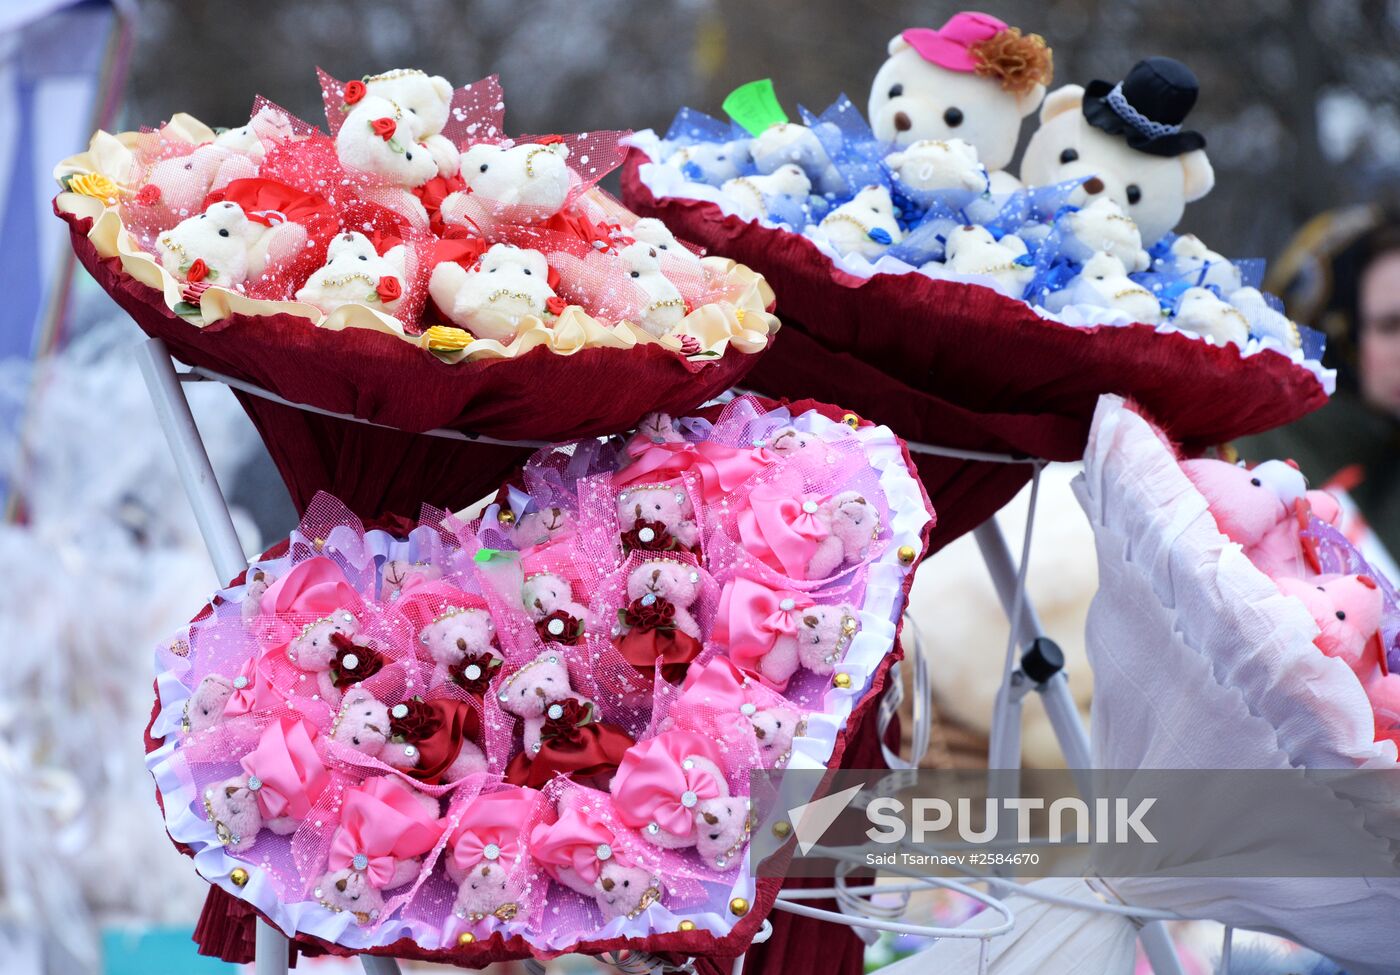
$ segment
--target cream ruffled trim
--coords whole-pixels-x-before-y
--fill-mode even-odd
[[[730,346],[745,354],[762,351],[779,328],[779,320],[767,311],[776,297],[761,275],[724,258],[706,257],[702,262],[708,271],[725,281],[724,299],[695,308],[674,333],[658,340],[627,320],[608,326],[575,306],[568,306],[551,327],[533,316],[524,320],[515,339],[507,345],[494,340],[474,340],[463,350],[432,352],[448,363],[520,356],[541,345],[565,356],[586,348],[627,348],[654,343],[678,353],[683,335],[697,340],[701,351],[693,357],[705,362],[724,355]],[[348,303],[327,316],[314,306],[302,302],[257,300],[224,288],[210,287],[200,296],[200,316],[186,319],[199,328],[233,315],[264,316],[287,314],[306,318],[311,326],[330,329],[361,328],[379,331],[427,349],[427,337],[407,335],[398,319],[361,303]],[[171,310],[181,301],[182,284],[145,251],[123,224],[117,202],[71,192],[59,192],[55,203],[59,211],[94,221],[88,237],[102,258],[118,258],[126,274],[161,293]],[[79,174],[98,174],[114,181],[121,193],[133,192],[140,143],[153,137],[151,133],[125,132],[114,135],[100,130],[92,137],[87,151],[60,162],[54,169],[55,180]],[[198,144],[214,139],[213,131],[190,115],[178,114],[161,130],[163,137]]]

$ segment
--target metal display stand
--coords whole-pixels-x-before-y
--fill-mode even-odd
[[[1025,580],[1035,502],[1043,461],[909,443],[909,450],[971,460],[1035,464],[1030,517],[1019,565],[1013,558],[994,516],[973,531],[999,597],[1012,623],[1003,685],[996,699],[988,767],[1005,771],[1013,787],[1020,767],[1021,702],[1031,692],[1041,695],[1068,765],[1077,771],[1091,768],[1089,740],[1069,691],[1059,648],[1043,634],[1039,621],[1026,595]],[[823,854],[842,861],[834,887],[782,891],[774,909],[849,926],[869,942],[879,930],[932,938],[980,938],[979,975],[986,972],[990,941],[1014,929],[1016,915],[1001,897],[1013,893],[1064,903],[1003,877],[971,877],[966,880],[910,876],[909,882],[847,885],[848,873],[865,864],[842,857],[842,850],[826,850]],[[140,347],[137,360],[217,575],[227,582],[249,565],[181,384],[212,381],[295,408],[361,423],[371,422],[291,402],[245,382],[199,368],[178,373],[163,342],[152,337]],[[950,928],[899,921],[911,894],[938,888],[950,889],[976,900],[1001,916],[1001,923],[982,928]],[[1140,925],[1140,938],[1156,975],[1182,975],[1181,965],[1162,922],[1176,914],[1098,902],[1074,901],[1067,906],[1124,915]],[[922,653],[915,652],[915,753],[908,761],[885,749],[885,757],[894,769],[916,768],[929,739],[928,672]],[[283,932],[259,918],[255,944],[255,975],[286,975],[290,942]],[[605,958],[624,972],[693,971],[692,960],[676,965],[639,952],[625,952]],[[423,435],[511,446],[544,446],[544,442],[502,441],[441,428]],[[880,709],[882,729],[894,718],[902,693],[897,671],[892,671],[889,691]],[[360,954],[365,975],[399,975],[394,958]],[[872,894],[901,894],[899,906],[875,905]],[[814,908],[805,901],[836,899],[839,911]],[[772,929],[766,921],[754,943],[765,941]],[[733,975],[741,975],[745,956],[735,959]],[[525,963],[530,972],[544,972],[542,963]],[[917,626],[910,627],[918,643]]]

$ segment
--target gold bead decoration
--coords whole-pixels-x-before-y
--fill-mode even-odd
[[[473,944],[476,939],[474,934],[470,932],[463,932],[458,935],[457,944],[464,947]]]
[[[508,508],[502,508],[499,512],[497,518],[499,523],[505,525],[511,525],[515,523],[516,517],[513,511]]]
[[[731,900],[729,904],[730,911],[737,916],[743,916],[749,911],[749,903],[746,898],[736,897]]]
[[[857,428],[860,424],[860,419],[857,414],[848,412],[843,415],[842,422],[853,429]]]
[[[898,559],[901,565],[907,566],[912,564],[916,558],[918,553],[914,547],[909,545],[904,545],[899,548],[897,552]]]
[[[833,679],[833,685],[838,688],[843,689],[849,689],[852,685],[852,680],[849,674],[842,672],[835,675]]]
[[[249,875],[247,870],[241,867],[237,867],[232,870],[230,874],[230,881],[237,887],[242,888],[249,882]]]
[[[792,829],[791,824],[786,821],[781,820],[774,823],[772,827],[772,831],[775,836],[780,839],[784,839],[790,835]]]
[[[679,922],[678,930],[684,932],[694,931],[697,927],[695,922],[689,919],[685,919]]]

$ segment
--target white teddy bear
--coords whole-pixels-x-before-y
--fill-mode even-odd
[[[405,120],[402,108],[386,98],[368,95],[355,104],[343,122],[336,136],[336,149],[339,160],[346,168],[370,174],[388,185],[366,189],[365,196],[408,218],[420,227],[427,224],[427,214],[420,200],[408,191],[425,183],[437,175],[438,168],[431,151],[413,139],[413,129]]]
[[[1135,322],[1157,324],[1162,318],[1160,303],[1148,289],[1131,280],[1121,260],[1110,253],[1099,251],[1083,264],[1081,271],[1063,290],[1053,293],[1044,303],[1046,308],[1056,312],[1068,305],[1080,305],[1094,308],[1122,310]]]
[[[1143,248],[1141,236],[1136,224],[1111,198],[1100,196],[1081,208],[1065,216],[1062,225],[1068,232],[1061,243],[1061,254],[1071,260],[1082,263],[1099,253],[1106,253],[1117,259],[1128,272],[1148,270],[1151,258]]]
[[[395,245],[381,256],[367,237],[359,232],[347,231],[334,237],[328,246],[326,262],[311,275],[304,286],[295,293],[296,300],[314,305],[328,315],[344,304],[357,303],[380,309],[391,315],[396,313],[406,292],[406,272],[407,248],[402,244]],[[393,279],[393,286],[386,284],[385,279]]]
[[[1017,181],[1004,171],[1016,149],[1022,119],[1031,114],[1041,102],[1051,75],[1049,50],[1038,35],[1025,35],[986,13],[956,13],[940,30],[914,29],[904,31],[889,42],[887,59],[874,77],[867,111],[876,137],[903,147],[922,140],[962,139],[974,147],[982,164],[992,173],[994,193],[1014,189]]]
[[[429,292],[439,309],[446,317],[478,338],[508,343],[515,337],[522,319],[528,317],[543,318],[547,310],[547,301],[556,295],[548,283],[548,262],[541,252],[505,244],[494,244],[482,256],[477,266],[469,272],[456,262],[444,261],[434,267],[429,283]]]
[[[662,272],[657,250],[647,243],[639,241],[620,249],[618,256],[627,271],[629,283],[640,293],[641,299],[637,307],[635,324],[654,337],[659,338],[673,331],[686,315],[685,303],[678,289]]]
[[[917,194],[925,194],[943,190],[986,191],[989,185],[987,171],[980,161],[975,148],[963,139],[942,140],[924,139],[911,143],[903,149],[887,154],[884,162],[893,179],[904,188]]]
[[[1259,290],[1247,287],[1238,289],[1229,295],[1229,302],[1247,319],[1250,334],[1261,339],[1272,339],[1287,351],[1301,347],[1301,338],[1297,325],[1285,315],[1270,305]]]
[[[1241,312],[1216,296],[1213,292],[1205,288],[1193,287],[1183,292],[1172,324],[1183,330],[1195,333],[1219,345],[1234,343],[1241,349],[1245,348],[1249,335],[1248,321]]]
[[[401,107],[406,114],[404,119],[413,131],[414,137],[428,149],[437,164],[439,176],[449,176],[457,172],[460,162],[457,147],[441,134],[448,120],[454,92],[451,83],[443,76],[430,76],[418,69],[396,69],[363,79],[368,94],[388,99]]]
[[[1070,84],[1048,94],[1040,113],[1040,127],[1029,140],[1021,166],[1021,179],[1029,186],[1043,186],[1076,179],[1086,180],[1070,198],[1077,205],[1099,194],[1113,199],[1138,226],[1143,242],[1150,247],[1180,221],[1186,203],[1204,197],[1214,185],[1214,173],[1204,150],[1204,139],[1194,132],[1181,131],[1181,123],[1196,98],[1196,79],[1185,66],[1166,58],[1152,58],[1138,64],[1118,86],[1095,80],[1086,88]],[[1151,111],[1160,118],[1149,118],[1143,111]]]
[[[1211,250],[1196,235],[1186,234],[1177,238],[1170,247],[1172,270],[1194,286],[1218,288],[1222,293],[1229,294],[1241,289],[1243,285],[1242,275],[1237,267],[1222,255]]]
[[[631,235],[636,241],[647,244],[659,252],[664,264],[668,261],[673,261],[675,266],[689,273],[703,275],[703,267],[699,256],[675,238],[672,232],[661,220],[651,217],[639,218],[630,230]]]
[[[1007,234],[998,241],[984,226],[964,226],[954,229],[947,237],[944,263],[931,262],[922,266],[921,270],[936,278],[952,275],[981,277],[988,279],[993,289],[1009,297],[1020,298],[1034,275],[1034,268],[1023,260],[1027,253],[1026,245],[1017,235]]]
[[[842,254],[857,253],[872,261],[877,259],[892,245],[901,242],[903,237],[894,213],[894,206],[889,190],[882,185],[872,185],[864,188],[850,201],[836,208],[823,219],[819,225],[826,240]]]
[[[185,281],[193,278],[218,287],[235,288],[299,252],[306,242],[306,230],[299,224],[289,221],[268,226],[249,220],[241,207],[236,203],[226,201],[211,204],[205,212],[188,218],[157,238],[156,247],[161,264],[167,271]],[[197,262],[203,262],[203,274],[197,272]]]
[[[848,188],[845,180],[813,130],[799,123],[784,122],[772,125],[753,140],[751,149],[752,159],[760,174],[769,174],[787,164],[794,164],[802,169],[817,192],[824,195],[845,193]]]
[[[508,147],[489,143],[474,144],[461,155],[460,175],[472,194],[481,200],[504,206],[522,206],[530,208],[535,218],[541,219],[557,213],[564,205],[574,184],[574,177],[566,161],[570,152],[562,140],[546,144],[526,143]],[[444,200],[444,210],[450,205]]]
[[[741,175],[748,167],[752,161],[750,141],[744,138],[727,142],[700,142],[677,149],[670,160],[692,181],[718,186]]]
[[[253,115],[245,125],[228,129],[216,135],[213,144],[241,155],[257,163],[262,162],[270,145],[296,138],[287,115],[265,105]]]
[[[185,216],[196,211],[211,191],[222,188],[235,179],[255,177],[258,171],[257,162],[245,155],[228,147],[206,142],[187,154],[164,159],[152,166],[145,178],[145,185],[157,187],[159,201],[174,214]]]
[[[811,182],[802,168],[794,164],[787,164],[766,175],[742,176],[726,181],[721,188],[742,220],[755,220],[768,216],[771,210],[782,200],[803,201],[811,194]]]

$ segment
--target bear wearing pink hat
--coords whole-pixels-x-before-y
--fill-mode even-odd
[[[1039,35],[1025,35],[996,18],[979,12],[956,13],[941,29],[913,28],[901,32],[888,44],[888,58],[875,76],[867,109],[875,136],[904,148],[918,142],[959,139],[973,146],[992,177],[993,192],[1015,187],[1015,179],[1002,171],[1010,163],[1017,143],[1022,119],[1036,111],[1052,78],[1052,53]]]

